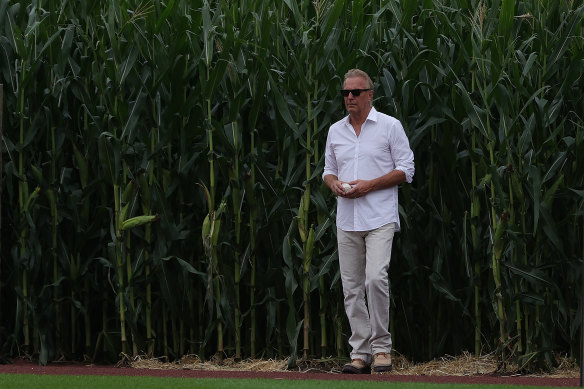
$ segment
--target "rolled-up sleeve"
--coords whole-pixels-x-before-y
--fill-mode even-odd
[[[395,121],[391,139],[392,139],[391,146],[391,152],[395,165],[395,169],[404,172],[406,178],[406,182],[411,183],[413,179],[415,171],[414,158],[414,154],[410,147],[409,142],[402,125],[399,121]]]
[[[333,127],[331,127],[327,136],[327,139],[325,151],[325,164],[322,176],[323,180],[326,175],[330,175],[330,174],[334,175],[338,177],[338,169],[336,159],[334,155],[334,151],[332,146],[334,135]]]

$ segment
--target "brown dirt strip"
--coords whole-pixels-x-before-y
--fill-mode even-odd
[[[488,384],[492,385],[503,384],[538,386],[571,387],[579,386],[579,378],[563,378],[532,376],[505,376],[483,375],[449,376],[376,374],[372,375],[346,375],[333,373],[293,372],[276,372],[213,370],[176,369],[172,370],[166,369],[150,369],[96,365],[77,363],[68,363],[50,364],[46,366],[40,366],[32,362],[17,360],[12,364],[0,365],[0,374],[75,375],[141,376],[191,378],[240,378],[253,379],[257,378],[279,380],[283,379],[292,380],[361,380],[395,382],[414,382],[456,384]]]

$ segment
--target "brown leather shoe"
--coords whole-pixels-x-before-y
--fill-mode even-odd
[[[360,359],[354,359],[349,363],[345,364],[342,369],[342,373],[345,374],[370,374],[371,370],[371,365],[367,363]]]
[[[378,353],[374,355],[373,360],[373,370],[375,373],[388,372],[392,370],[392,366],[391,355],[387,353]]]

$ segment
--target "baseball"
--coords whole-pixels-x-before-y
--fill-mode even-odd
[[[343,183],[342,186],[345,192],[349,191],[352,188],[351,185],[347,184],[348,183]]]

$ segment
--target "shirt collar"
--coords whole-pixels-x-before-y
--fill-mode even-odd
[[[369,113],[368,112],[368,116],[365,121],[370,120],[374,122],[377,122],[378,112],[372,105],[371,108],[371,109]],[[347,126],[350,126],[350,121],[349,116],[351,115],[347,115],[345,118],[345,122]]]

